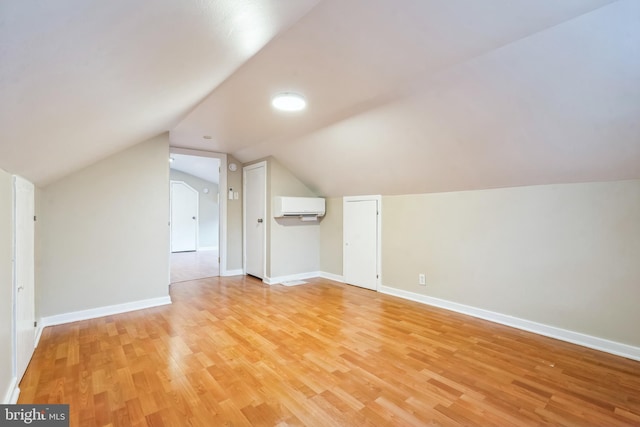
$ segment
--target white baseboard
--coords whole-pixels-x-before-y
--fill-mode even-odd
[[[120,304],[101,307],[56,315],[41,318],[41,328],[84,320],[107,316],[127,312],[164,305],[171,304],[170,296],[168,296],[136,301]]]
[[[319,277],[342,283],[344,283],[344,277],[341,275],[337,275],[332,273],[324,272],[319,272]]]
[[[10,404],[16,404],[18,401],[20,393],[20,389],[17,384],[16,384],[13,390],[13,392],[10,399]]]
[[[44,328],[42,319],[39,319],[37,323],[37,326],[35,339],[34,348],[37,348]]]
[[[380,286],[379,292],[418,302],[464,314],[549,337],[631,359],[640,361],[640,347],[633,346],[604,339],[544,324],[466,305],[445,300],[386,286]]]
[[[244,270],[242,269],[238,269],[234,270],[229,270],[221,271],[221,274],[219,274],[223,277],[235,276],[244,275]]]
[[[281,283],[285,281],[299,280],[303,280],[313,278],[320,277],[339,282],[344,283],[343,276],[337,275],[331,273],[323,272],[309,272],[307,273],[301,273],[292,275],[282,276],[272,278],[266,277],[263,280],[264,283],[272,285]],[[244,275],[244,271],[241,269],[236,270],[229,270],[221,273],[221,276],[225,277],[230,276]]]
[[[270,285],[278,284],[286,281],[303,280],[313,278],[320,277],[320,272],[314,272],[300,273],[296,274],[276,277],[271,278],[267,277],[263,278],[263,282]]]
[[[18,382],[16,377],[12,377],[11,381],[6,391],[3,399],[2,404],[14,404],[17,402],[20,392],[20,390],[18,386]]]

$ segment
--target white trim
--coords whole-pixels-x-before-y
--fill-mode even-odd
[[[267,171],[268,166],[266,161],[261,161],[256,163],[243,167],[242,183],[243,193],[242,221],[243,233],[243,246],[242,244],[243,256],[242,263],[243,269],[246,273],[246,246],[247,248],[246,239],[246,208],[247,204],[246,199],[246,185],[247,181],[246,176],[246,171],[254,169],[263,168],[264,172],[264,204],[263,211],[264,215],[263,222],[263,267],[262,276],[263,280],[267,279],[266,274],[267,270],[266,266],[267,250],[267,220],[270,220],[267,209],[267,197],[268,199],[267,182],[268,178]]]
[[[235,276],[244,275],[244,270],[242,269],[237,269],[235,270],[227,270],[222,276],[226,277],[231,276]]]
[[[320,277],[320,272],[317,271],[315,272],[300,273],[296,274],[276,277],[272,278],[266,277],[263,280],[263,282],[270,285],[279,284],[286,281],[303,280],[307,279]]]
[[[604,339],[544,324],[462,304],[428,296],[386,286],[381,286],[379,292],[437,307],[475,317],[560,340],[612,354],[640,361],[640,347],[633,346]]]
[[[343,197],[343,213],[344,213],[345,209],[346,204],[350,202],[367,201],[376,201],[377,207],[377,214],[376,223],[377,227],[376,234],[376,258],[376,282],[374,290],[378,291],[382,285],[381,280],[382,275],[381,266],[382,265],[381,258],[381,251],[382,243],[381,238],[382,208],[382,197],[379,195],[368,195],[366,196],[347,196]],[[343,244],[344,246],[346,240],[344,227],[343,228]],[[345,252],[343,247],[343,266],[345,262]],[[344,215],[343,215],[343,227],[344,225]]]
[[[43,317],[41,320],[42,328],[50,326],[68,323],[107,316],[159,306],[170,304],[172,303],[170,296],[166,296],[113,305],[78,311]]]
[[[17,404],[19,397],[19,396],[21,392],[20,388],[16,385],[11,396],[9,404]]]
[[[319,272],[319,277],[338,282],[343,283],[344,283],[344,277],[341,275],[337,275],[332,273],[324,272],[320,271],[322,272]]]
[[[34,348],[37,348],[39,344],[40,339],[44,329],[42,325],[42,319],[39,319],[37,322],[36,336],[35,341]]]
[[[181,148],[170,146],[170,153],[182,154],[196,156],[215,158],[220,159],[219,188],[220,195],[219,200],[219,242],[220,254],[219,252],[220,262],[219,266],[220,272],[220,276],[224,276],[229,275],[227,271],[227,200],[226,198],[228,176],[227,175],[227,154],[208,151]],[[224,193],[220,189],[225,189]],[[225,197],[222,197],[223,193]],[[167,255],[170,257],[170,253]]]
[[[17,377],[13,376],[3,399],[2,404],[13,404],[17,403],[20,392],[18,385]]]

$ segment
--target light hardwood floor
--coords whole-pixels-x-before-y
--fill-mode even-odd
[[[640,425],[640,362],[633,361],[359,288],[317,278],[299,287],[267,286],[254,278],[211,278],[171,286],[172,305],[47,328],[21,385],[20,403],[70,403],[72,426],[183,426],[308,425],[312,426],[537,425]]]
[[[200,250],[201,251],[171,253],[170,261],[171,260],[170,270],[171,283],[193,280],[211,277],[219,276],[218,255],[218,250]]]

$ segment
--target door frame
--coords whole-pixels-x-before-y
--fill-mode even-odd
[[[381,243],[382,203],[382,199],[381,195],[368,195],[364,196],[347,196],[343,197],[343,216],[346,209],[346,204],[350,202],[367,201],[376,201],[377,205],[376,228],[376,287],[375,291],[378,292],[382,284],[381,282],[382,278],[381,257]],[[346,231],[343,227],[343,246],[346,239]],[[343,249],[343,269],[346,262],[344,247]]]
[[[263,253],[262,280],[264,281],[266,277],[267,255],[267,221],[270,220],[267,209],[268,198],[267,187],[267,161],[261,161],[256,163],[243,167],[243,222],[242,220],[243,228],[243,260],[242,264],[243,268],[243,274],[246,274],[246,260],[247,236],[246,232],[247,228],[246,201],[246,182],[247,184],[246,174],[248,170],[263,168],[264,174],[264,204],[263,208],[264,210],[263,245]]]
[[[195,250],[197,253],[199,246],[199,241],[200,201],[200,194],[198,190],[192,187],[187,183],[183,181],[179,180],[170,180],[170,250],[173,254],[173,227],[174,223],[173,218],[173,184],[179,184],[183,185],[193,192],[196,196],[196,221],[195,228],[196,226],[195,235]]]
[[[170,154],[181,154],[194,156],[207,157],[219,159],[220,163],[219,180],[219,229],[218,252],[220,260],[219,265],[219,272],[220,276],[230,276],[229,271],[227,268],[227,210],[228,202],[226,197],[227,191],[227,154],[209,151],[182,148],[170,146]],[[169,251],[167,255],[170,265],[171,247],[169,247]],[[169,162],[167,166],[169,170]],[[169,227],[169,234],[171,232]],[[169,276],[169,283],[171,282]]]

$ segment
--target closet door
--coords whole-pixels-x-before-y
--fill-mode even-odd
[[[264,279],[265,273],[266,215],[266,163],[262,162],[248,166],[243,169],[244,195],[244,222],[243,226],[244,230],[244,269],[245,273],[259,278]]]
[[[344,243],[343,256],[343,275],[346,283],[377,291],[379,276],[379,248],[380,242],[379,229],[380,196],[371,196],[369,197],[345,197],[343,204],[343,239]]]
[[[15,340],[15,375],[19,383],[24,374],[34,352],[35,340],[35,300],[34,277],[34,185],[19,176],[14,176],[14,298],[15,310],[14,314]]]

